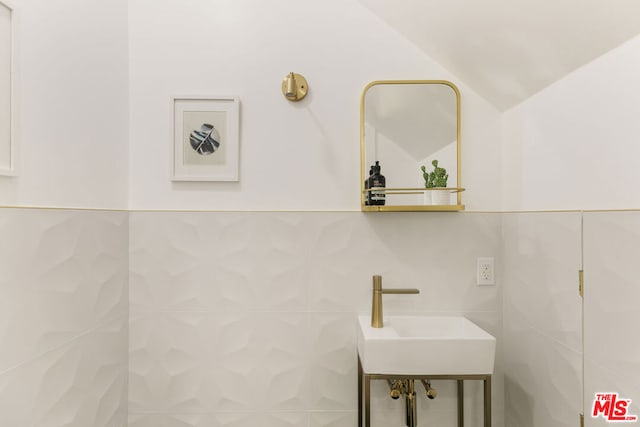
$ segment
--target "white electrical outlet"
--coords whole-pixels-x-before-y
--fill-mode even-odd
[[[477,260],[477,285],[495,285],[494,264],[494,257],[478,257]]]

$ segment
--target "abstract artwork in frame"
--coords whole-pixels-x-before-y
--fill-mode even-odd
[[[229,96],[181,96],[172,98],[173,102],[173,119],[174,125],[172,181],[239,181],[239,101],[237,97]]]
[[[14,113],[13,68],[14,30],[13,26],[14,10],[6,0],[0,0],[0,175],[10,176],[15,174],[15,138]]]

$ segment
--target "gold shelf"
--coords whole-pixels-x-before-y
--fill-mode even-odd
[[[373,191],[383,192],[387,195],[406,194],[422,194],[426,191],[443,190],[448,190],[450,193],[455,194],[465,191],[465,188],[457,187],[438,187],[434,188],[414,187],[404,187],[400,188],[388,187],[381,188],[377,187],[366,189],[362,191],[363,197],[361,204],[361,210],[364,212],[408,212],[417,211],[426,212],[430,211],[435,212],[446,212],[463,211],[466,206],[462,204],[444,205],[365,205],[364,201],[366,194]],[[458,201],[460,201],[460,197],[458,194]]]
[[[462,192],[466,190],[465,188],[457,187],[436,187],[432,188],[416,187],[403,187],[399,188],[389,187],[376,187],[363,190],[363,193],[366,193],[374,191],[382,191],[386,194],[422,194],[426,191],[447,190],[451,193],[455,193]]]
[[[441,212],[462,211],[465,209],[465,205],[362,205],[362,212],[405,212],[426,211]]]

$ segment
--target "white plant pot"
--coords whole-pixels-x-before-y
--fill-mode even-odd
[[[426,207],[427,206],[432,204],[432,191],[428,190],[425,190],[424,193],[424,199],[423,203]]]
[[[450,205],[450,194],[449,190],[432,190],[431,193],[431,201],[433,205]]]

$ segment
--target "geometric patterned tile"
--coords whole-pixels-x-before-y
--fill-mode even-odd
[[[130,373],[129,388],[130,408],[133,412],[148,411],[197,412],[255,410],[289,410],[305,407],[308,396],[307,376],[308,348],[306,341],[306,315],[302,313],[251,313],[239,314],[196,312],[152,312],[132,315],[130,330]]]
[[[298,239],[285,237],[298,235],[296,225],[275,215],[250,216],[246,214],[176,213],[151,214],[147,213],[132,213],[131,240],[131,303],[133,307],[146,307],[152,309],[208,310],[225,311],[250,310],[294,310],[306,306],[306,296],[300,284],[303,280],[302,269],[305,253]],[[157,233],[158,229],[166,230],[166,233]]]
[[[0,426],[80,426],[120,427],[126,425],[127,338],[128,324],[128,214],[124,212],[24,209],[0,209],[0,272]]]
[[[421,287],[431,295],[437,293],[439,298],[415,297],[388,297],[388,306],[397,311],[436,310],[445,311],[498,310],[499,287],[475,287],[475,258],[480,255],[495,256],[499,248],[499,218],[488,214],[445,216],[437,217],[440,227],[419,232],[425,227],[425,216],[406,214],[367,219],[359,213],[232,213],[216,212],[182,213],[132,212],[131,217],[131,258],[130,299],[133,310],[141,310],[284,311],[368,311],[372,274],[382,274],[395,286]],[[427,236],[434,244],[424,245]],[[421,277],[430,277],[425,281],[416,281]],[[456,257],[448,255],[454,250]]]
[[[268,427],[309,427],[308,413],[304,412],[268,412],[264,418],[264,425]]]
[[[505,283],[503,295],[505,308],[510,311],[520,313],[528,326],[576,351],[582,351],[582,300],[577,291],[578,270],[581,266],[581,213],[518,213],[516,214],[504,214],[503,227],[505,262]]]
[[[510,400],[527,398],[517,392],[524,383],[537,397],[552,389],[579,388],[579,375],[562,376],[576,371],[580,354],[570,350],[576,346],[575,320],[564,308],[554,324],[523,311],[540,293],[527,294],[530,280],[547,285],[553,301],[573,295],[575,224],[571,214],[558,217],[537,215],[516,224],[505,214],[505,275],[493,289],[474,287],[474,257],[502,254],[495,232],[501,226],[495,215],[438,216],[438,230],[429,229],[424,215],[364,217],[356,213],[131,213],[131,226],[125,213],[111,212],[46,211],[23,209],[0,211],[1,260],[0,297],[0,425],[67,425],[124,426],[126,349],[127,265],[131,261],[131,315],[130,360],[131,425],[245,425],[259,421],[265,425],[347,425],[355,415],[354,315],[368,312],[371,273],[383,273],[390,286],[417,286],[423,293],[416,299],[385,299],[386,312],[466,312],[492,325],[498,320],[500,281],[504,279],[508,337],[527,341],[506,345],[509,375],[504,383]],[[625,273],[624,256],[607,257],[602,245],[608,237],[616,249],[638,230],[636,212],[612,217],[602,214],[586,214],[585,234],[599,244],[584,243],[589,250],[599,250],[585,261],[585,277],[593,287],[605,276],[630,289],[636,272]],[[635,358],[611,361],[611,351],[602,356],[590,350],[598,360],[587,365],[603,385],[620,376],[620,365],[633,370]],[[619,310],[634,298],[612,303],[600,296],[588,307],[608,313],[620,323],[637,309]],[[566,417],[560,407],[574,409],[570,392],[564,405],[548,406],[535,418],[560,425]],[[421,416],[444,423],[450,418],[449,411],[423,406]],[[529,418],[524,406],[512,403],[508,419],[518,423]],[[528,360],[527,345],[537,342],[536,349],[547,348],[544,359]],[[448,407],[455,392],[441,384],[440,408]],[[388,404],[383,386],[375,397],[383,409]],[[633,395],[635,388],[618,379],[618,387]],[[548,337],[562,341],[567,347],[548,346]],[[558,292],[557,283],[571,282],[571,290]],[[541,372],[556,382],[537,384]],[[628,248],[619,254],[630,254],[638,244],[630,242]],[[458,248],[455,258],[440,256]],[[526,376],[530,367],[538,366],[536,375]],[[590,290],[593,297],[606,286]],[[433,246],[423,246],[426,235]],[[632,348],[614,354],[634,353]],[[588,376],[588,386],[598,384]],[[519,240],[511,240],[515,229]],[[415,277],[429,277],[425,283]]]
[[[357,424],[357,412],[353,411],[347,412],[330,412],[325,411],[321,412],[314,412],[310,414],[310,427],[352,427]]]
[[[595,393],[604,392],[618,392],[622,397],[632,399],[632,408],[629,413],[640,416],[640,342],[634,333],[634,325],[640,324],[640,288],[638,256],[640,243],[640,212],[591,212],[584,215],[585,305],[584,309],[585,371],[585,411],[591,408]],[[605,420],[600,418],[589,420],[589,425],[605,425]]]
[[[1,211],[0,233],[4,236],[0,243],[0,268],[3,272],[0,282],[0,299],[3,309],[0,318],[0,372],[5,371],[69,341],[83,333],[109,321],[127,314],[128,227],[126,213],[20,209],[6,209]]]
[[[124,425],[124,380],[118,378],[129,347],[129,423],[142,426],[261,425],[273,426],[344,425],[355,418],[355,315],[369,311],[371,274],[384,274],[388,285],[419,287],[423,293],[415,298],[389,297],[385,302],[386,313],[441,312],[477,312],[482,319],[499,309],[499,287],[479,289],[473,285],[476,255],[499,255],[499,219],[494,215],[394,215],[369,217],[354,213],[140,213],[24,210],[0,211],[0,230],[7,239],[0,249],[6,274],[0,277],[0,330],[3,345],[0,355],[0,391],[3,395],[3,422],[19,426],[37,419],[43,425]],[[128,329],[116,328],[111,342],[107,335],[113,320],[127,316],[127,296],[130,300],[129,344],[122,341]],[[434,218],[442,225],[435,230],[429,224]],[[102,350],[106,360],[92,354]],[[451,417],[447,410],[438,417]],[[424,246],[426,236],[432,244]]]
[[[53,427],[73,426],[122,427],[126,425],[126,376],[127,370],[126,347],[127,316],[120,318],[18,367],[0,375],[0,425],[20,427],[24,426]]]
[[[130,219],[130,298],[131,304],[129,404],[132,425],[182,425],[220,424],[220,414],[256,413],[262,425],[343,425],[353,420],[356,403],[356,368],[355,317],[370,311],[371,275],[383,273],[388,287],[420,287],[420,296],[386,296],[385,313],[469,313],[500,331],[500,285],[481,288],[475,286],[475,257],[494,256],[500,261],[500,216],[488,214],[431,216],[404,214],[365,216],[360,213],[282,212],[132,212]],[[456,416],[448,410],[431,414],[444,423]],[[444,387],[440,403],[445,402],[448,393],[455,397],[455,391]],[[382,388],[380,401],[388,395]]]
[[[151,414],[145,413],[129,413],[129,427],[243,427],[255,425],[263,425],[264,419],[251,412],[247,412],[235,413],[231,412],[225,413],[188,413],[178,414],[156,413]]]
[[[311,343],[310,348],[310,384],[311,400],[309,409],[317,411],[353,410],[357,405],[357,356],[356,341],[354,332],[356,328],[356,316],[351,313],[311,313],[308,332]]]
[[[503,233],[505,261],[504,274],[503,342],[504,362],[505,425],[529,425],[536,427],[575,425],[577,417],[582,408],[582,300],[578,293],[578,271],[581,267],[581,213],[516,213],[503,215]]]
[[[505,405],[508,417],[514,425],[525,425],[534,419],[534,426],[545,426],[549,425],[566,426],[575,425],[576,414],[580,414],[582,407],[582,353],[574,351],[550,339],[536,330],[529,327],[514,313],[506,313],[510,320],[505,326],[505,337],[508,341],[508,346],[505,350]]]

